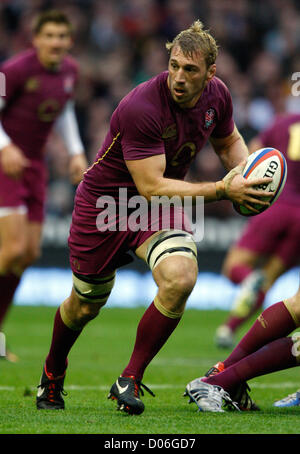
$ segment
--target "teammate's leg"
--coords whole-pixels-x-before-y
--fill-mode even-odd
[[[234,283],[239,284],[251,273],[256,266],[259,258],[258,254],[248,249],[241,247],[237,246],[233,246],[228,252],[224,261],[222,268],[222,274],[224,275]]]
[[[18,209],[11,209],[10,214],[1,217],[1,208],[0,211],[0,296],[0,327],[2,327],[6,315],[13,299],[14,294],[19,283],[21,274],[18,266],[23,256],[26,249],[27,233],[28,223],[26,214],[20,213]]]
[[[206,381],[211,384],[217,384],[226,389],[233,388],[238,384],[251,378],[261,375],[299,365],[300,353],[299,346],[294,344],[294,340],[290,337],[285,337],[289,334],[296,328],[300,326],[300,288],[296,295],[282,302],[275,304],[264,311],[258,318],[252,327],[239,343],[232,353],[224,362],[225,370],[214,377],[209,377]]]
[[[229,319],[227,323],[233,333],[254,314],[262,307],[266,294],[278,278],[287,270],[286,266],[280,257],[274,255],[269,258],[261,269],[255,270],[242,282],[240,290],[236,299],[232,307]]]
[[[212,411],[213,406],[209,395],[210,391],[217,393],[221,403],[223,390],[237,396],[237,392],[240,387],[245,395],[245,382],[252,378],[299,365],[300,359],[299,338],[287,337],[295,328],[300,326],[300,288],[295,296],[270,307],[263,312],[229,357],[222,364],[222,368],[217,367],[215,373],[208,376],[196,379],[189,383],[186,388],[186,392],[197,404],[199,408],[203,407],[205,411]]]
[[[296,295],[284,301],[276,303],[265,310],[257,319],[253,325],[226,360],[223,362],[226,369],[248,356],[260,349],[271,342],[287,336],[300,325],[300,288]]]
[[[222,269],[222,273],[235,284],[241,284],[250,280],[251,288],[250,290],[246,284],[246,291],[241,291],[234,302],[227,318],[225,322],[217,328],[215,336],[216,345],[222,348],[228,348],[233,346],[234,340],[234,333],[238,328],[249,316],[251,309],[254,305],[258,306],[264,300],[264,295],[262,291],[259,287],[262,281],[262,274],[254,274],[259,260],[259,255],[255,252],[238,246],[234,246],[229,251],[225,259]]]
[[[25,250],[16,267],[16,271],[22,274],[25,270],[27,268],[36,262],[40,256],[41,252],[41,240],[43,225],[41,222],[31,221],[30,220],[27,222],[26,245]]]
[[[37,222],[30,222],[25,214],[14,213],[9,216],[4,217],[0,219],[1,242],[2,246],[0,249],[0,271],[0,291],[1,295],[0,306],[0,327],[3,324],[8,311],[12,303],[14,295],[20,282],[24,270],[33,263],[38,258],[40,251],[40,241],[42,228],[42,224]],[[7,349],[6,357],[9,361],[16,362],[19,358]]]

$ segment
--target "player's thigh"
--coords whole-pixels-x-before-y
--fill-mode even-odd
[[[273,255],[268,259],[263,267],[263,269],[265,276],[265,280],[264,287],[265,291],[269,290],[273,284],[287,269],[286,265],[283,261],[279,256]]]
[[[26,250],[24,256],[24,266],[28,266],[38,259],[40,255],[41,242],[42,230],[43,226],[42,223],[29,221],[28,223],[27,232]]]
[[[1,217],[1,208],[0,211],[0,252],[2,255],[14,257],[19,258],[23,255],[26,249],[27,244],[28,222],[27,215],[17,208],[12,208],[9,212],[7,211],[5,215]]]

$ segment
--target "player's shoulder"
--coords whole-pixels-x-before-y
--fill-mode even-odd
[[[221,95],[226,96],[230,95],[229,94],[229,90],[227,86],[219,77],[215,76],[214,76],[209,83],[207,87],[208,89],[208,93],[211,94],[212,94],[217,97]]]
[[[26,69],[30,70],[32,68],[33,64],[36,59],[36,53],[34,49],[30,48],[10,57],[3,62],[1,64],[1,70],[6,70],[19,68],[17,69]]]

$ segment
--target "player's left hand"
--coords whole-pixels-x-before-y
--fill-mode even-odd
[[[88,164],[87,160],[83,152],[80,154],[72,156],[70,160],[69,171],[71,183],[75,185],[78,185],[81,181],[83,177],[84,172],[87,170]]]

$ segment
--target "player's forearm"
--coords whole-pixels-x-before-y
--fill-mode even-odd
[[[203,196],[206,202],[213,202],[225,198],[225,190],[223,181],[194,183],[184,181],[165,178],[161,178],[154,187],[148,187],[144,186],[139,192],[150,201],[153,196],[166,196],[170,198],[174,196],[178,196],[182,199],[185,197],[192,197],[195,202],[196,200],[196,196]]]
[[[222,154],[221,152],[220,158],[225,169],[229,171],[235,167],[248,158],[249,152],[247,147],[242,137],[243,136],[239,136]]]
[[[225,169],[229,171],[238,165],[248,157],[249,153],[248,149],[245,143],[243,138],[235,126],[233,133],[229,136],[222,139],[210,139],[212,145],[215,151],[219,157]]]
[[[84,150],[84,147],[80,137],[79,130],[74,110],[73,102],[69,101],[66,105],[63,111],[57,120],[54,126],[57,131],[63,139],[68,151],[71,156],[74,156],[82,154]]]
[[[12,143],[12,142],[11,138],[7,135],[2,125],[1,120],[0,122],[0,150],[4,149],[6,147]]]

